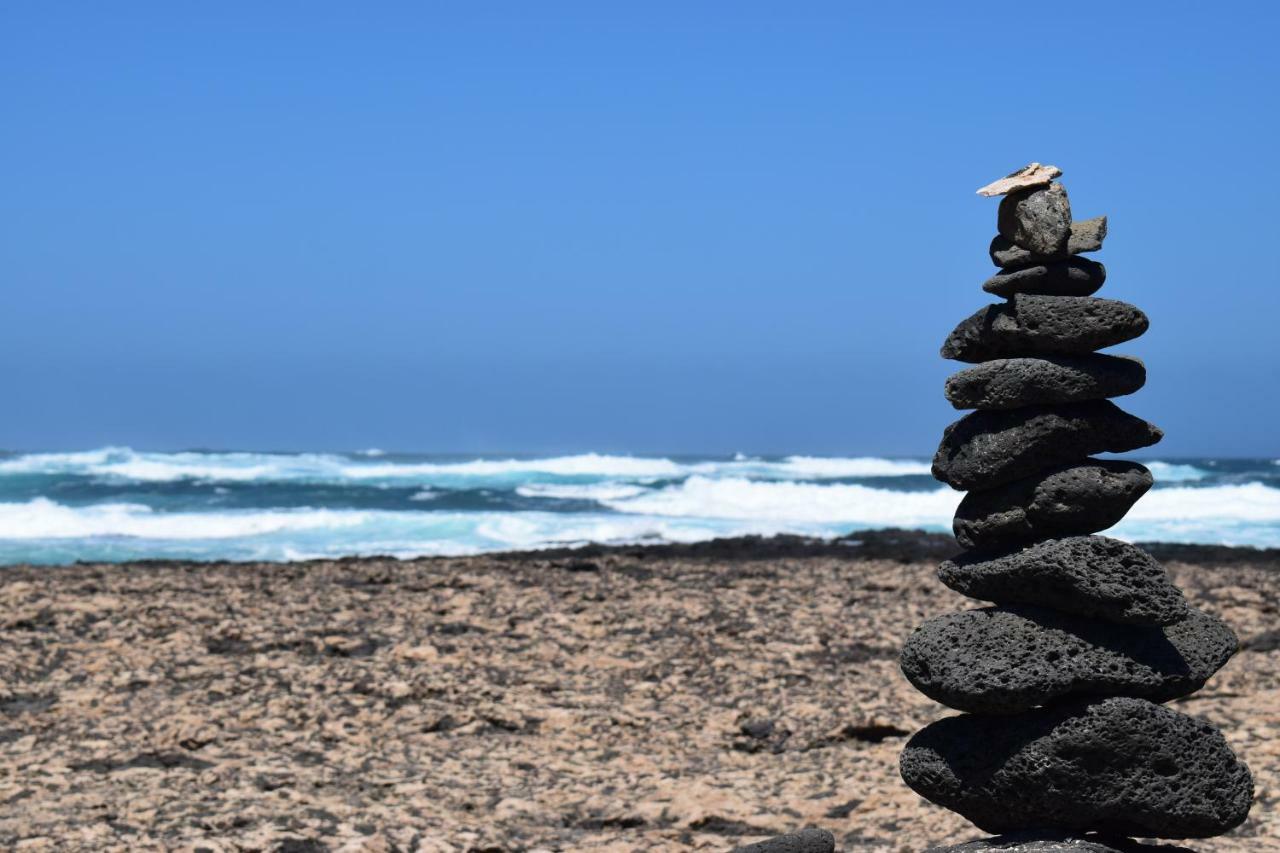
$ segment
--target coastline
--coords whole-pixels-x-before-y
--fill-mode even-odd
[[[896,651],[912,626],[930,615],[975,605],[933,582],[935,563],[957,550],[950,536],[887,529],[830,541],[791,537],[726,539],[685,545],[611,546],[400,560],[371,557],[289,563],[147,562],[1,567],[0,769],[0,845],[25,849],[394,850],[714,850],[812,823],[831,829],[846,849],[920,850],[941,839],[981,836],[960,818],[919,800],[897,778],[896,758],[906,736],[941,711],[909,687],[897,670]],[[1221,726],[1256,774],[1258,800],[1249,821],[1229,837],[1190,844],[1199,851],[1244,851],[1280,847],[1280,632],[1280,550],[1151,545],[1194,603],[1233,624],[1243,649],[1205,690],[1176,704]]]
[[[83,560],[62,564],[0,563],[0,581],[9,570],[54,571],[74,566],[131,567],[281,566],[379,561],[407,564],[476,559],[518,561],[605,557],[611,555],[629,555],[657,559],[698,559],[736,562],[789,557],[856,557],[904,562],[948,559],[961,551],[951,534],[915,529],[889,527],[864,530],[829,538],[791,534],[729,536],[689,542],[606,544],[599,543],[531,549],[498,550],[466,555],[427,555],[407,557],[378,553],[333,557],[318,557],[293,560],[269,560],[183,559],[161,558],[109,561]],[[1205,566],[1246,564],[1280,570],[1280,548],[1237,545],[1150,541],[1138,541],[1133,543],[1152,554],[1159,561]]]

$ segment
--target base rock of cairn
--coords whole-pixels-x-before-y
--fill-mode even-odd
[[[1197,838],[1223,834],[1245,821],[1253,798],[1252,776],[1213,726],[1158,704],[1196,692],[1237,650],[1236,636],[1221,620],[1189,606],[1157,561],[1136,546],[1095,534],[1115,524],[1152,485],[1151,472],[1137,463],[1090,458],[1096,453],[1133,451],[1159,442],[1162,431],[1109,401],[1141,389],[1147,374],[1140,360],[1095,352],[1143,335],[1149,322],[1138,307],[1093,295],[1106,281],[1105,267],[1078,254],[1100,250],[1108,228],[1105,216],[1076,223],[1057,167],[1032,164],[978,192],[1003,198],[989,255],[1001,271],[982,287],[1006,300],[983,308],[956,327],[942,346],[943,357],[973,364],[947,380],[946,397],[957,409],[976,409],[946,429],[933,464],[934,477],[968,493],[957,511],[953,528],[964,552],[943,564],[938,575],[953,590],[996,606],[930,618],[907,640],[900,660],[905,676],[927,696],[965,713],[937,721],[914,735],[901,755],[901,776],[916,792],[1002,837],[935,849],[932,853],[993,850],[1063,853],[1182,850],[1136,844],[1124,837]]]
[[[1095,836],[1089,838],[1065,835],[1037,833],[1019,833],[951,846],[932,848],[925,853],[981,853],[1000,850],[1006,853],[1194,853],[1186,848],[1169,845],[1157,845],[1141,844],[1126,840],[1104,840]]]

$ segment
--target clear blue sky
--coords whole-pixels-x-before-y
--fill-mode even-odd
[[[981,305],[997,205],[973,189],[1032,159],[1061,165],[1077,216],[1110,215],[1105,295],[1135,302],[1150,314],[1153,330],[1126,350],[1147,359],[1150,385],[1124,405],[1167,429],[1162,455],[1280,455],[1280,288],[1277,141],[1280,137],[1280,6],[1273,3],[634,3],[12,2],[0,8],[3,186],[0,192],[3,388],[0,446],[15,449],[103,446],[471,451],[684,451],[930,454],[952,412],[942,399],[939,343],[955,323]]]

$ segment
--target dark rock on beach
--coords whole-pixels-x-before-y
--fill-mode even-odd
[[[755,843],[734,848],[730,853],[833,853],[835,846],[834,834],[826,830],[815,828],[808,828],[795,833],[790,833]]]
[[[984,362],[956,373],[946,380],[945,395],[956,409],[1010,409],[1032,405],[1087,401],[1131,394],[1145,385],[1146,371],[1142,361],[1131,357],[1091,354],[1080,356],[1048,356],[1040,358],[1010,358]]]
[[[956,709],[975,713],[1011,714],[1037,707],[1060,697],[1087,695],[1121,695],[1165,701],[1197,691],[1237,650],[1236,636],[1220,619],[1192,609],[1183,619],[1168,626],[1118,625],[1024,605],[951,613],[924,622],[908,639],[901,656],[901,667],[908,680],[927,696]]]
[[[1006,853],[1195,853],[1186,848],[1160,844],[1155,845],[1139,843],[1126,839],[1100,839],[1095,836],[1088,838],[1075,835],[1036,833],[1017,833],[1003,836],[944,847],[932,848],[925,853],[983,853],[987,851],[1002,851]]]
[[[973,552],[945,561],[938,570],[939,577],[948,587],[970,597],[1002,604],[1020,603],[1044,606],[1069,613],[1116,622],[1159,625],[1171,623],[1185,616],[1188,607],[1180,590],[1173,585],[1163,567],[1142,549],[1122,541],[1100,536],[1077,536],[1041,542],[1009,553],[994,555]]]
[[[1122,410],[1109,401],[1093,401],[1055,406],[1035,406],[1006,411],[976,411],[947,426],[932,465],[933,476],[957,489],[968,490],[990,489],[1059,465],[1076,461],[1100,452],[1127,452],[1157,443],[1164,435],[1159,428]]]
[[[1061,260],[1063,256],[1070,256],[1100,250],[1107,234],[1107,218],[1102,216],[1087,220],[1074,222],[1064,255],[1056,256],[1040,255],[1021,247],[999,234],[992,240],[989,250],[990,258],[996,266],[1006,269],[1015,269],[1037,265],[1057,260]]]
[[[958,507],[952,528],[958,541],[964,548],[989,549],[1005,548],[1044,538],[1094,533],[1109,528],[1120,521],[1136,501],[1152,487],[1153,479],[1147,468],[1135,462],[1091,459],[1082,463],[1063,466],[989,490],[969,492]]]
[[[947,338],[940,351],[944,358],[968,362],[980,362],[998,358],[1047,355],[1082,355],[1136,338],[1147,330],[1149,322],[1145,314],[1129,303],[1093,297],[1075,297],[1016,294],[1007,302],[986,306],[959,324]]]
[[[998,232],[1011,242],[1033,253],[1048,256],[1055,256],[1065,251],[1072,226],[1070,202],[1064,186],[1059,183],[1051,183],[1046,186],[1022,189],[1011,192],[1001,200],[998,211]]]
[[[1165,838],[1210,837],[1240,825],[1248,815],[1253,787],[1249,770],[1237,759],[1219,731],[1207,723],[1140,699],[1117,697],[1099,701],[1070,703],[1013,717],[956,716],[935,722],[913,737],[899,759],[903,779],[922,796],[959,813],[985,831],[995,833],[1035,829],[1055,829]]]
[[[996,295],[1006,297],[1019,293],[1047,295],[1084,296],[1092,295],[1104,284],[1106,277],[1105,265],[1082,257],[1072,257],[1065,260],[1002,272],[988,279],[983,285],[983,290]]]

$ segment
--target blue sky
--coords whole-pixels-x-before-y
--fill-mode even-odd
[[[799,452],[845,454],[930,454],[952,412],[942,399],[941,339],[981,303],[997,206],[973,189],[1032,159],[1061,165],[1077,216],[1110,215],[1105,296],[1133,301],[1150,314],[1152,331],[1123,350],[1148,360],[1149,387],[1123,404],[1167,429],[1162,455],[1279,455],[1280,285],[1276,254],[1280,55],[1272,43],[1280,7],[1264,3],[987,4],[721,3],[66,3],[44,0],[0,8],[0,95],[6,120],[0,216],[5,417],[0,422],[0,446],[15,449],[103,446],[462,451]]]

